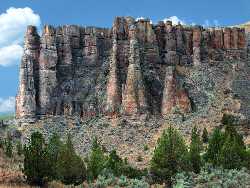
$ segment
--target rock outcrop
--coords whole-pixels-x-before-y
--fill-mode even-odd
[[[37,118],[51,116],[77,116],[83,118],[100,115],[110,116],[129,115],[141,116],[141,114],[167,116],[173,113],[190,114],[214,105],[209,99],[213,94],[213,99],[217,97],[213,92],[222,93],[227,84],[220,88],[215,84],[223,79],[228,81],[228,85],[232,97],[234,93],[235,80],[249,61],[247,53],[247,38],[244,29],[236,28],[204,28],[200,26],[191,27],[179,25],[174,25],[169,21],[152,25],[148,19],[141,19],[137,21],[131,17],[116,17],[112,29],[68,25],[59,27],[45,26],[41,38],[38,34],[35,27],[29,26],[25,36],[24,52],[20,69],[20,81],[19,90],[16,100],[16,115],[17,119],[28,118]],[[249,106],[243,104],[240,111],[246,119],[250,119]],[[236,94],[242,101],[248,95],[244,92],[240,92]],[[225,69],[226,65],[233,67],[226,74]],[[248,88],[249,84],[249,77],[243,78]],[[211,81],[206,81],[211,75],[216,73]],[[248,69],[244,69],[246,75],[249,74]]]

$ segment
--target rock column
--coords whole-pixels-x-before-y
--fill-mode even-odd
[[[139,45],[136,34],[136,28],[131,28],[129,33],[130,41],[130,53],[128,70],[127,75],[126,84],[123,90],[122,104],[123,108],[123,113],[127,115],[134,115],[142,113],[146,113],[147,108],[145,94],[145,89],[142,76],[140,64],[140,58]]]
[[[55,29],[53,27],[49,26],[45,26],[44,29],[43,34],[41,38],[41,48],[39,60],[39,98],[40,114],[43,115],[51,114],[55,111],[56,107],[54,103],[52,95],[57,83],[56,73],[57,69],[56,70],[57,60],[57,54]]]
[[[28,26],[27,31],[25,37],[24,49],[24,53],[22,57],[22,62],[20,68],[20,75],[19,79],[20,81],[19,86],[19,90],[18,94],[16,98],[16,117],[19,118],[33,118],[36,116],[37,108],[37,96],[38,92],[36,86],[40,83],[34,83],[37,79],[38,73],[37,71],[39,54],[40,44],[40,39],[36,28],[32,26]]]

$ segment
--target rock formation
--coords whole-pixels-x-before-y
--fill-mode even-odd
[[[224,86],[220,88],[215,85],[221,80],[229,80],[230,90],[233,96],[240,86],[233,80],[238,80],[237,75],[241,75],[242,68],[249,62],[247,54],[247,38],[244,29],[236,28],[203,28],[199,26],[192,27],[179,25],[174,25],[169,21],[152,25],[148,19],[141,19],[137,21],[131,17],[116,17],[112,29],[67,25],[59,27],[45,25],[41,37],[38,35],[35,27],[29,25],[25,37],[24,52],[20,69],[20,81],[18,94],[16,98],[16,115],[17,119],[30,118],[36,119],[49,116],[78,116],[82,118],[99,115],[133,115],[138,116],[142,114],[166,116],[176,112],[184,114],[192,113],[213,105],[210,100],[211,96],[210,92],[218,89],[217,94],[224,90]],[[242,105],[240,110],[245,118],[250,119],[250,105]],[[234,73],[226,76],[223,66],[232,65]],[[243,99],[247,94],[243,92],[237,92],[238,98]],[[250,78],[246,76],[243,79],[248,87]],[[213,80],[206,80],[214,73]],[[245,75],[249,74],[248,69],[244,69]]]

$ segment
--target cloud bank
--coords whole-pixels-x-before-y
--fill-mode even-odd
[[[14,65],[20,62],[21,57],[23,49],[22,47],[22,43],[25,31],[26,31],[26,27],[29,25],[33,25],[39,27],[41,23],[40,17],[39,15],[34,13],[32,9],[28,7],[24,8],[17,8],[11,7],[4,13],[0,14],[0,66],[9,66]]]
[[[6,99],[0,98],[0,113],[14,112],[15,108],[15,97],[10,97]]]
[[[178,25],[180,23],[182,25],[186,25],[185,21],[181,19],[180,19],[176,16],[173,16],[163,19],[164,22],[168,21],[172,21],[173,26],[174,25]]]

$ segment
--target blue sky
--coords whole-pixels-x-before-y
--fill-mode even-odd
[[[206,26],[223,25],[221,26],[243,23],[250,21],[250,1],[248,0],[170,0],[81,0],[1,0],[0,7],[0,89],[0,113],[8,112],[14,110],[14,97],[17,93],[18,79],[18,67],[20,63],[20,59],[22,52],[22,40],[25,29],[28,24],[32,24],[41,28],[42,25],[47,24],[57,25],[68,24],[88,25],[104,27],[111,27],[114,16],[121,16],[146,17],[151,19],[154,23],[169,17],[173,20],[179,20],[185,23],[190,24],[194,23]]]

